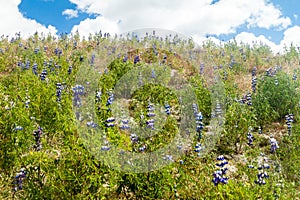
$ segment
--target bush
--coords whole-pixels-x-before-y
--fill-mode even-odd
[[[287,74],[283,72],[279,72],[276,76],[266,76],[259,80],[258,85],[257,93],[253,97],[253,106],[255,110],[256,116],[260,125],[263,125],[269,122],[272,122],[283,118],[286,114],[291,113],[295,113],[296,111],[299,100],[299,95],[296,90],[297,86],[298,86],[297,82],[292,80]],[[276,86],[276,82],[278,83]]]

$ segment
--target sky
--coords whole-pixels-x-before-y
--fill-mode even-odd
[[[238,42],[243,42],[252,45],[253,41],[260,42],[271,47],[274,53],[281,52],[285,46],[293,45],[300,46],[300,0],[294,0],[182,0],[0,0],[0,35],[8,35],[12,37],[19,31],[25,38],[37,31],[39,32],[55,34],[68,33],[73,33],[78,30],[81,36],[87,36],[99,31],[119,34],[137,29],[150,28],[158,28],[170,30],[178,32],[193,38],[195,42],[200,43],[205,40],[210,39],[217,43],[221,43],[234,39]]]

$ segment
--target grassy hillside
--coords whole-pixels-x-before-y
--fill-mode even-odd
[[[80,41],[80,35],[43,36],[36,34],[28,39],[16,38],[9,40],[3,37],[0,42],[0,199],[300,199],[300,171],[299,76],[300,51],[294,46],[289,47],[283,55],[273,55],[269,48],[261,44],[248,45],[231,42],[221,46],[208,42],[200,46],[176,36],[162,38],[149,35],[141,39],[127,36],[116,37],[98,33]]]

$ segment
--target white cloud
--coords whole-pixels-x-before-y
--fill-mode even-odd
[[[76,10],[71,9],[67,9],[63,11],[62,14],[62,15],[66,15],[67,20],[68,19],[77,18],[78,16],[78,11]]]
[[[293,17],[297,20],[298,19],[298,15],[296,14],[294,14]]]
[[[196,34],[203,36],[208,33],[211,34],[220,34],[235,33],[237,28],[245,23],[250,27],[273,28],[282,29],[286,28],[291,24],[291,20],[287,17],[283,17],[281,11],[272,4],[265,0],[254,0],[250,1],[232,0],[222,0],[215,4],[210,6],[211,0],[189,0],[185,1],[179,0],[153,0],[149,1],[133,0],[105,0],[101,1],[97,0],[69,0],[77,5],[78,9],[91,13],[101,14],[106,20],[115,23],[115,21],[122,20],[119,25],[119,30],[123,32],[136,29],[149,27],[170,29],[182,32],[182,33],[192,35]],[[95,22],[88,19],[88,21],[96,25]],[[88,23],[83,24],[88,26]]]
[[[288,48],[292,43],[295,46],[300,46],[300,26],[294,26],[292,27],[291,27],[286,30],[285,30],[284,34],[284,38],[283,39],[280,43],[280,47],[283,48],[285,44]]]
[[[3,20],[0,20],[0,34],[8,35],[13,36],[15,33],[20,32],[25,37],[27,37],[33,34],[37,31],[40,33],[42,32],[46,34],[49,33],[54,34],[58,33],[57,32],[56,28],[50,25],[51,26],[46,27],[38,23],[34,20],[28,19],[23,16],[18,10],[18,6],[21,2],[21,0],[12,0],[8,1],[4,0],[0,0],[1,7],[0,8],[0,18]]]
[[[275,54],[281,51],[280,46],[281,45],[277,45],[273,42],[268,39],[264,36],[262,35],[256,36],[252,33],[247,32],[243,32],[236,35],[235,39],[237,42],[238,43],[244,43],[248,44],[252,47],[255,44],[261,44],[269,46],[270,48],[273,52]]]
[[[75,25],[72,29],[72,33],[76,32],[78,30],[81,36],[83,36],[87,37],[91,33],[99,32],[100,30],[103,32],[109,32],[110,34],[119,33],[118,22],[118,21],[113,22],[113,21],[108,20],[105,18],[101,16],[97,16],[95,19],[91,19],[89,18],[83,21],[81,21],[79,25]]]

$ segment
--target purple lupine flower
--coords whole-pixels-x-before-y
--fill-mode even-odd
[[[26,172],[24,168],[21,168],[19,172],[17,173],[16,174],[14,183],[15,187],[13,188],[16,193],[18,190],[22,190],[23,188],[23,181],[26,177],[27,172]]]
[[[41,137],[43,133],[42,129],[43,130],[41,127],[38,127],[38,130],[34,130],[33,133],[34,138],[35,136],[35,143],[34,147],[36,151],[40,151],[42,149],[41,138]]]
[[[229,168],[225,167],[228,163],[228,160],[227,162],[223,155],[217,157],[217,161],[219,161],[220,162],[215,165],[221,168],[213,173],[213,177],[214,177],[212,181],[216,187],[219,183],[226,184],[227,184],[229,179],[229,178],[224,176],[226,175],[228,169]]]
[[[271,137],[270,140],[271,149],[271,153],[273,153],[277,151],[275,150],[279,148],[279,146],[277,140],[275,138]]]

